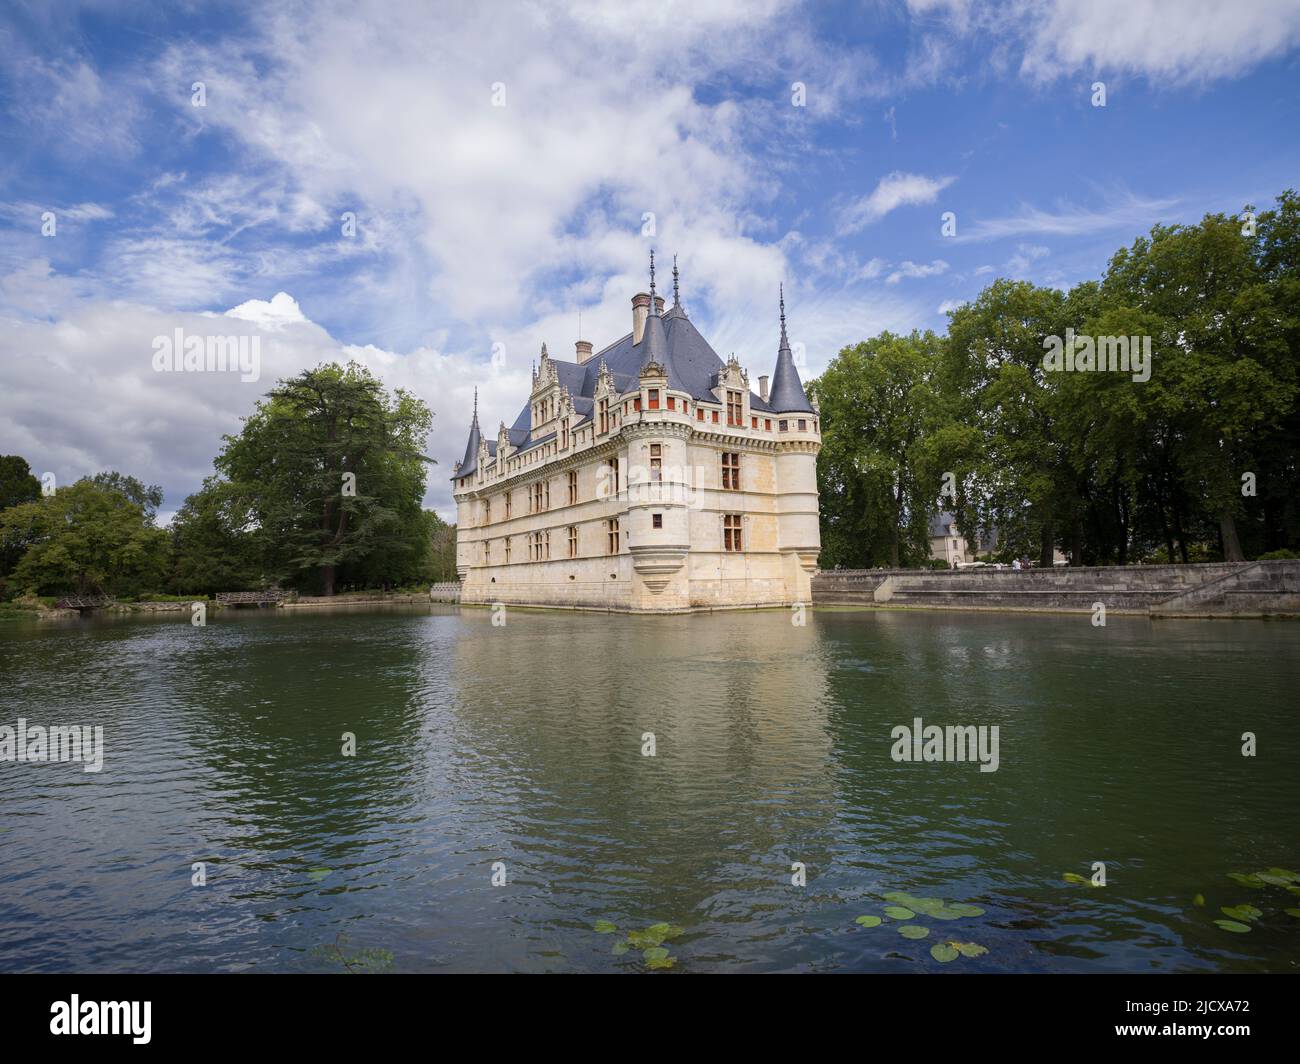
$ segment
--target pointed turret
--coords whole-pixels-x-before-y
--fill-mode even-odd
[[[769,405],[774,412],[813,412],[813,408],[804,393],[787,336],[782,285],[780,299],[780,342],[777,361],[769,397]]]
[[[473,415],[464,457],[456,469],[456,476],[463,477],[475,471],[480,445],[481,435],[477,413],[477,388],[474,389],[474,398]]]
[[[650,251],[650,303],[642,341],[642,355],[641,364],[643,368],[653,363],[661,367],[666,367],[668,349],[663,320],[660,314],[655,289],[654,251]]]

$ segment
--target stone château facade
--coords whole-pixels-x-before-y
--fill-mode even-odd
[[[454,468],[453,489],[458,508],[457,565],[464,602],[567,606],[646,612],[808,603],[820,546],[815,462],[820,446],[819,413],[804,393],[787,337],[782,295],[779,348],[770,393],[764,375],[758,393],[751,392],[747,373],[734,357],[724,363],[690,321],[678,297],[678,277],[674,266],[674,305],[665,313],[655,289],[652,255],[650,292],[632,297],[632,332],[598,352],[579,339],[572,362],[552,358],[543,344],[528,400],[512,427],[501,424],[494,440],[481,437],[476,405],[464,457]]]

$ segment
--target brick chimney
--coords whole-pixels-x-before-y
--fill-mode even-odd
[[[577,364],[583,364],[593,356],[593,344],[589,341],[579,340],[575,342],[576,360]]]
[[[639,293],[632,298],[633,316],[633,344],[640,344],[644,331],[645,323],[649,313],[650,297],[648,293]]]
[[[769,378],[766,374],[759,377],[759,389],[762,400],[766,402],[769,397]]]

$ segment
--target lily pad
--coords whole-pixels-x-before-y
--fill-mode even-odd
[[[988,949],[975,943],[962,943],[954,942],[950,944],[963,956],[970,958],[977,957],[988,953]]]
[[[1245,922],[1252,922],[1258,920],[1262,913],[1259,909],[1247,904],[1242,904],[1237,906],[1227,907],[1221,907],[1221,912],[1233,920]]]
[[[659,947],[665,939],[670,925],[663,924],[653,926],[644,930],[636,930],[629,932],[628,941],[634,947],[642,949]]]
[[[911,895],[905,892],[894,891],[883,894],[882,897],[888,901],[900,904],[906,904],[914,900]]]
[[[1073,872],[1067,872],[1062,876],[1065,881],[1076,885],[1091,886],[1092,882],[1089,878]]]
[[[958,950],[954,948],[951,944],[945,942],[943,943],[937,943],[930,948],[930,954],[937,961],[941,963],[947,963],[956,959],[959,955]]]
[[[1293,907],[1283,910],[1286,914],[1296,918],[1300,918],[1300,907]]]
[[[946,906],[926,914],[936,919],[948,921],[960,919],[963,914],[952,907]]]
[[[1289,885],[1291,881],[1284,877],[1265,872],[1260,872],[1255,874],[1256,878],[1267,884],[1275,886],[1285,886]]]
[[[1233,920],[1223,919],[1214,920],[1215,924],[1224,930],[1236,933],[1248,933],[1251,929],[1248,925]]]
[[[902,904],[924,915],[930,915],[945,908],[946,904],[943,899],[935,898],[915,898]]]
[[[1204,907],[1206,903],[1206,900],[1203,894],[1197,893],[1193,899],[1193,904],[1198,907]]]
[[[646,962],[648,968],[655,970],[672,968],[676,962],[675,958],[664,956],[666,957],[652,959]]]
[[[1275,867],[1268,869],[1268,873],[1272,875],[1286,880],[1291,883],[1300,883],[1300,874],[1290,870]]]
[[[653,960],[664,959],[669,956],[669,950],[664,947],[654,947],[645,950],[643,954],[644,959],[648,962]]]
[[[891,905],[884,908],[884,913],[894,919],[899,920],[906,920],[914,918],[916,914],[910,909],[897,905]]]
[[[594,926],[595,931],[602,934],[609,933],[617,932],[617,926],[611,922],[603,919],[597,921]]]
[[[1241,885],[1257,889],[1263,888],[1266,884],[1256,876],[1252,874],[1234,873],[1228,873],[1228,877]]]
[[[919,925],[911,924],[907,924],[898,929],[900,934],[904,937],[911,939],[921,939],[927,937],[930,933],[928,928]]]
[[[856,918],[855,923],[865,928],[872,928],[880,925],[882,922],[881,918],[873,915],[864,915]]]
[[[624,955],[630,951],[631,947],[627,941],[617,941],[614,945],[611,951],[613,955],[618,956]]]
[[[308,879],[313,882],[319,882],[330,875],[333,870],[326,868],[314,868],[307,871]]]
[[[977,917],[985,914],[985,910],[977,905],[966,903],[956,903],[947,906],[947,909],[961,917]]]

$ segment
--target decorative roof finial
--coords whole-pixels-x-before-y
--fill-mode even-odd
[[[473,420],[477,422],[477,386],[475,386],[474,391],[473,414]]]
[[[679,276],[677,264],[677,254],[673,255],[673,284],[674,306],[680,305],[679,290]]]
[[[779,289],[780,293],[780,323],[781,329],[780,348],[784,349],[789,347],[787,338],[783,291],[783,284],[782,282]]]
[[[650,312],[652,315],[656,314],[655,303],[655,276],[654,253],[653,249],[650,249]]]

